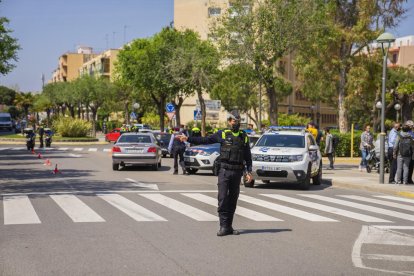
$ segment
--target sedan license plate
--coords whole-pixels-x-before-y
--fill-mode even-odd
[[[141,149],[127,149],[126,152],[129,153],[141,153],[144,151]]]
[[[194,158],[186,157],[184,159],[185,162],[194,162]]]
[[[260,168],[259,166],[259,170],[260,169],[264,171],[281,171],[281,168],[277,167],[267,166],[263,166]]]

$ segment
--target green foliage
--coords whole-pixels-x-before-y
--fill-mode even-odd
[[[338,146],[336,150],[336,156],[341,157],[350,157],[351,155],[351,132],[343,133],[338,132],[340,131],[331,130],[332,135],[337,137],[339,138],[339,142]],[[362,156],[359,148],[360,144],[362,131],[354,131],[353,155],[353,156],[356,157]],[[325,144],[324,141],[321,141],[320,148],[321,152],[323,153],[325,148]]]
[[[0,17],[0,74],[5,75],[9,73],[15,66],[12,62],[18,62],[17,52],[20,48],[20,47],[16,39],[10,36],[12,30],[7,28],[9,21],[6,17]]]
[[[155,127],[159,125],[160,119],[159,115],[154,112],[147,112],[147,114],[146,112],[142,118],[141,116],[141,120],[143,124],[147,124],[151,126],[151,127]],[[168,118],[164,116],[164,124],[167,124],[168,122]]]
[[[0,104],[11,105],[13,105],[16,95],[16,91],[14,91],[14,90],[4,86],[0,86]]]
[[[15,107],[17,106],[8,106],[5,111],[6,112],[10,113],[10,114],[13,119],[17,119],[21,114],[21,113],[18,108]]]
[[[80,119],[76,119],[65,117],[60,117],[53,122],[53,127],[56,131],[58,133],[63,137],[86,137],[89,132],[90,131],[92,126],[91,123]]]
[[[297,114],[291,114],[289,115],[285,113],[279,113],[279,125],[284,126],[304,126],[309,122],[309,118],[303,117]]]

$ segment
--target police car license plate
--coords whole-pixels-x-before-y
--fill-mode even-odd
[[[257,169],[260,169],[264,171],[281,171],[281,168],[277,167],[267,166],[261,166],[261,169],[260,167]]]
[[[194,158],[186,157],[184,159],[185,162],[194,162]]]

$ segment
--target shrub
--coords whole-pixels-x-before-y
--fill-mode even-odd
[[[53,122],[53,126],[56,132],[57,132],[63,137],[86,137],[90,130],[92,126],[91,123],[84,120],[65,117],[60,117]]]
[[[333,130],[331,130],[331,134],[338,137],[339,139],[339,143],[336,150],[336,156],[341,157],[350,157],[351,155],[351,132],[345,133],[339,133],[339,131]],[[357,157],[361,155],[359,148],[362,131],[354,131],[353,155],[352,156]],[[323,153],[325,148],[325,144],[324,141],[321,141],[320,148],[322,153]]]

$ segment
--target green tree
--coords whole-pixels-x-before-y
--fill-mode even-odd
[[[17,93],[14,102],[15,106],[22,109],[23,110],[26,117],[29,113],[29,108],[33,106],[34,98],[33,94],[30,92],[28,93]]]
[[[9,20],[5,17],[0,17],[0,74],[5,75],[9,73],[15,66],[12,62],[18,62],[17,52],[20,48],[20,47],[16,39],[10,36],[12,30],[7,27]]]
[[[336,97],[339,119],[339,128],[341,132],[346,132],[349,127],[348,119],[349,111],[347,107],[347,98],[350,92],[348,83],[351,70],[357,63],[356,61],[370,45],[373,40],[386,28],[395,27],[405,11],[403,7],[404,0],[377,0],[369,1],[359,0],[349,1],[345,0],[333,1],[318,0],[318,9],[314,9],[313,15],[308,23],[311,27],[308,34],[303,40],[301,46],[296,53],[295,67],[298,73],[302,88],[306,96],[327,98]]]
[[[16,97],[16,91],[7,87],[3,86],[0,86],[0,104],[11,105],[13,105],[15,97]]]
[[[238,64],[232,64],[225,68],[221,71],[211,92],[211,97],[215,99],[219,99],[226,110],[230,111],[236,109],[243,113],[248,114],[249,118],[254,121],[255,124],[258,125],[258,96],[257,89],[258,85],[255,71],[251,65],[240,63]],[[249,115],[251,110],[253,110],[254,116]]]
[[[261,1],[247,0],[235,0],[225,15],[218,20],[217,24],[213,24],[211,37],[217,44],[226,61],[233,64],[237,63],[250,64],[256,73],[256,77],[260,83],[264,85],[266,95],[268,99],[268,112],[271,124],[277,124],[278,118],[278,102],[293,91],[290,82],[284,78],[285,71],[283,58],[297,49],[308,33],[308,24],[315,8],[314,1],[300,0],[295,1],[287,0],[265,0]]]

